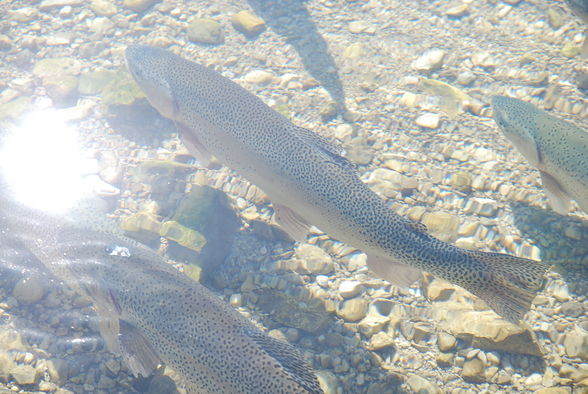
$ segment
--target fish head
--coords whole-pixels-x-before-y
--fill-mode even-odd
[[[542,113],[531,104],[520,100],[504,96],[495,96],[492,100],[492,106],[494,117],[496,123],[504,134],[527,160],[532,165],[536,167],[540,164],[540,156],[536,141],[536,126],[538,117]]]
[[[135,45],[129,45],[125,51],[125,58],[128,69],[136,82],[143,91],[151,105],[159,111],[161,115],[170,119],[174,119],[178,111],[176,100],[174,99],[173,90],[169,79],[170,71],[174,69],[173,64],[175,55],[163,49],[151,46]]]

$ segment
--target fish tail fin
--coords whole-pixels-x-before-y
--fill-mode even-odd
[[[465,288],[483,300],[497,313],[511,322],[518,323],[529,309],[538,291],[543,287],[545,274],[550,265],[541,262],[504,254],[472,251],[467,251],[468,255],[483,265],[482,275],[478,280]]]

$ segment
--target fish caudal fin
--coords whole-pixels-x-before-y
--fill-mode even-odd
[[[486,269],[482,270],[480,279],[465,288],[483,300],[497,313],[511,322],[518,323],[529,309],[536,294],[543,286],[545,273],[549,269],[549,265],[541,262],[504,254],[467,251],[468,255],[484,265]]]

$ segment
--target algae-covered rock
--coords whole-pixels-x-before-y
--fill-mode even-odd
[[[67,57],[56,57],[43,59],[37,62],[33,69],[33,74],[41,79],[50,97],[57,102],[61,103],[70,99],[77,90],[81,65],[76,59]]]
[[[105,107],[121,105],[131,105],[137,100],[145,97],[144,93],[136,83],[131,75],[128,71],[120,70],[113,77],[107,85],[103,88],[101,96],[102,100],[102,103]]]
[[[196,18],[191,21],[187,29],[188,39],[194,42],[208,44],[220,44],[224,42],[224,35],[221,24],[215,20],[203,18]]]
[[[564,23],[565,21],[563,16],[556,8],[552,7],[550,7],[547,12],[547,16],[548,22],[551,27],[556,30],[560,28]]]
[[[244,10],[237,13],[232,16],[231,21],[232,25],[239,31],[247,36],[252,37],[262,32],[265,28],[265,22],[261,19],[252,13],[248,11]]]
[[[579,46],[572,42],[566,42],[561,50],[562,55],[567,57],[572,58],[576,56],[581,52],[581,48]]]
[[[274,289],[265,289],[261,293],[257,304],[262,310],[270,315],[271,319],[287,327],[293,327],[307,332],[314,333],[321,331],[326,325],[329,320],[323,301],[319,299],[313,298],[307,301],[301,300],[300,294],[292,294]]]
[[[117,74],[115,72],[104,70],[97,71],[92,71],[81,75],[79,81],[78,88],[78,92],[83,95],[91,95],[100,93],[109,83],[115,76]]]
[[[5,119],[16,119],[30,107],[31,103],[31,97],[20,96],[4,104],[0,105],[0,120]]]
[[[162,224],[157,216],[150,212],[142,211],[120,219],[120,228],[134,238],[147,242],[151,241],[159,237],[159,234]]]
[[[206,243],[206,238],[199,232],[182,225],[175,221],[167,221],[162,224],[160,230],[159,234],[189,249],[200,252]]]
[[[182,175],[193,171],[198,167],[170,160],[146,160],[141,162],[138,166],[131,170],[131,173],[136,177],[138,181],[148,183],[151,181],[154,176],[163,176],[172,177],[178,175]]]

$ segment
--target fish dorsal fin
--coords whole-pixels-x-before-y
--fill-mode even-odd
[[[124,320],[119,320],[119,339],[120,350],[127,365],[135,377],[141,376],[146,377],[151,375],[158,365],[162,363],[160,358],[152,347],[150,343],[135,326]]]
[[[560,214],[565,215],[569,212],[571,203],[571,198],[556,179],[551,175],[545,172],[540,171],[543,187],[544,186],[549,202],[554,211]]]
[[[297,349],[285,342],[281,341],[269,336],[261,331],[253,327],[243,327],[241,331],[264,351],[281,365],[284,371],[290,375],[292,379],[298,383],[310,393],[316,394],[323,393],[315,375],[304,359],[302,355]]]
[[[352,169],[356,167],[348,159],[344,157],[346,153],[345,148],[310,130],[302,127],[296,126],[295,128],[295,132],[297,136],[302,142],[320,150],[323,153],[328,156],[331,161],[341,166]]]

